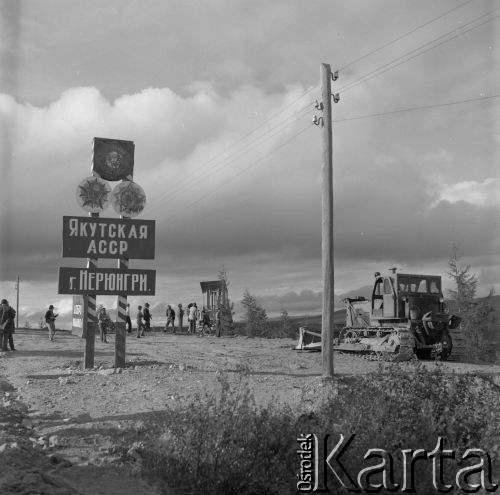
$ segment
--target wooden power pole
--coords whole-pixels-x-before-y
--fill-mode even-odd
[[[322,170],[322,263],[323,285],[322,322],[322,360],[323,380],[333,379],[334,369],[333,351],[334,309],[334,257],[333,234],[333,180],[332,125],[332,103],[331,84],[332,76],[330,65],[323,63],[321,67],[322,93],[322,104],[319,108],[323,110],[322,132],[323,151]],[[338,101],[337,94],[334,100]]]
[[[20,328],[19,327],[19,300],[20,282],[19,275],[17,276],[16,293],[17,291],[16,298],[16,329]]]

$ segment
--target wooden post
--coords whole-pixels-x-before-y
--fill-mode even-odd
[[[94,367],[95,351],[95,335],[97,323],[97,318],[96,295],[83,295],[85,301],[86,299],[87,310],[84,314],[84,318],[87,320],[84,324],[84,329],[86,323],[86,329],[85,340],[86,338],[84,353],[84,365],[85,369],[90,369]],[[88,258],[87,263],[87,268],[98,268],[98,258]],[[91,213],[88,215],[94,218],[99,217],[99,213]]]
[[[323,63],[321,67],[323,114],[323,139],[322,182],[322,262],[323,284],[322,325],[322,361],[323,379],[332,379],[334,374],[333,351],[334,305],[334,257],[333,234],[333,172],[332,149],[332,114],[331,73],[330,65]]]
[[[117,313],[117,320],[115,330],[115,347],[114,364],[115,368],[122,368],[125,366],[126,358],[126,322],[127,296],[118,296]],[[121,270],[127,270],[129,267],[129,259],[121,256],[118,262],[118,268]],[[128,217],[121,216],[122,219]]]
[[[17,277],[17,282],[16,289],[17,293],[16,300],[16,329],[20,328],[19,327],[19,292],[20,288],[19,283],[20,283],[19,274]]]
[[[123,368],[126,363],[126,325],[127,295],[123,296],[118,296],[117,307],[117,320],[115,330],[115,347],[114,364],[115,368]],[[121,270],[128,270],[129,266],[129,257],[120,257],[118,261],[118,268]],[[127,180],[132,181],[134,176],[128,174]],[[123,215],[119,218],[125,219],[129,217]]]

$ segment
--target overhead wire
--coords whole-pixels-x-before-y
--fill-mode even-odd
[[[348,84],[338,92],[344,92],[354,87],[359,84],[377,76],[431,50],[489,22],[499,16],[488,19],[477,25],[465,30],[464,28],[493,13],[499,9],[497,8],[468,22],[459,28],[450,31],[404,54],[357,79]],[[200,173],[199,171],[195,182],[188,187],[200,183],[205,177],[211,174],[215,169],[229,166],[234,160],[227,162],[223,162],[231,157],[239,157],[248,148],[263,139],[270,139],[279,133],[269,134],[269,132],[283,126],[285,122],[295,115],[302,112],[309,107],[309,103],[300,109],[283,121],[268,130],[266,134],[257,137],[252,141],[246,143],[242,149],[237,150],[213,167],[206,168]],[[344,66],[344,69],[352,65],[356,62],[388,46],[456,10],[468,4],[472,0],[468,0],[458,6],[423,24],[403,35],[382,46]],[[256,128],[238,140],[212,159],[204,164],[207,165],[244,140],[273,119],[277,115],[281,113],[293,104],[301,99],[318,86],[311,88],[302,95],[275,114],[264,121]],[[362,116],[335,120],[332,122],[341,122],[345,121],[391,114],[420,109],[429,108],[433,106],[444,106],[461,103],[462,102],[451,102],[439,105],[424,106],[398,110],[369,115],[365,117]],[[203,196],[187,206],[188,209],[197,204],[212,193],[209,192]],[[459,30],[457,34],[429,47],[425,51],[423,48],[450,35]],[[229,182],[240,175],[239,171],[227,180],[221,183],[219,187]],[[263,157],[259,158],[258,162],[278,149],[282,148],[281,144]],[[310,127],[308,126],[300,132],[292,137],[293,138]],[[241,173],[250,168],[246,166]],[[179,195],[186,191],[179,190]],[[471,102],[477,99],[470,99]],[[290,142],[289,138],[285,143]],[[171,193],[168,198],[172,198]],[[196,173],[196,170],[191,176]],[[186,207],[182,210],[185,211]]]
[[[176,218],[186,210],[191,208],[211,195],[221,187],[233,181],[245,172],[259,163],[280,149],[312,127],[313,125],[309,124],[304,127],[264,155],[255,160],[245,167],[237,172],[221,183],[216,188],[212,189],[198,199],[179,210],[172,215],[164,218],[160,220],[162,223],[171,221]]]
[[[410,107],[389,111],[344,118],[340,119],[336,119],[331,122],[335,123],[339,123],[347,121],[364,119],[415,111],[441,107],[445,107],[498,98],[500,98],[500,94],[485,96],[452,101],[450,102],[440,103]],[[200,197],[195,201],[189,204],[181,210],[179,210],[172,215],[161,220],[162,222],[174,220],[176,218],[186,210],[195,206],[218,190],[221,187],[234,180],[246,171],[265,159],[279,149],[283,147],[312,126],[308,125],[268,152],[254,161],[226,180]]]
[[[359,120],[414,111],[451,106],[487,100],[491,99],[500,98],[500,94],[484,96],[436,104],[422,105],[389,111],[344,118],[340,119],[335,119],[331,122],[338,123],[354,120]],[[188,209],[194,206],[214,193],[219,188],[235,179],[247,170],[263,160],[287,144],[311,127],[308,125],[282,143],[235,174],[201,197],[186,207]],[[161,221],[166,221],[174,219],[180,214],[180,210],[170,217],[166,217]]]
[[[319,86],[317,85],[310,88],[291,102],[281,108],[259,124],[259,125],[232,143],[219,153],[215,155],[201,165],[201,168],[205,169],[205,167],[219,158],[243,141],[249,137],[286,110],[306,96]],[[189,183],[190,179],[199,172],[195,170],[181,177],[180,184]],[[163,200],[167,196],[172,197],[166,192],[158,198],[155,202],[156,203]],[[311,103],[309,101],[306,106],[296,111],[298,112],[308,108]]]
[[[204,179],[216,171],[218,172],[226,168],[243,155],[255,147],[255,143],[261,146],[265,142],[281,133],[287,127],[301,119],[295,116],[306,113],[304,112],[310,108],[310,102],[308,105],[298,110],[288,117],[274,126],[268,129],[267,133],[256,137],[241,148],[240,148],[211,167],[203,169],[196,174],[190,174],[193,179],[177,188],[174,192],[169,190],[168,199],[172,200],[204,181]],[[159,207],[157,204],[155,208],[154,206],[150,209],[153,211]]]
[[[347,84],[342,88],[338,90],[339,93],[343,93],[362,83],[379,76],[386,72],[403,64],[440,46],[484,25],[500,16],[499,14],[483,21],[481,23],[464,30],[463,28],[474,23],[483,18],[499,10],[499,7],[466,23],[462,26],[437,37],[431,41],[427,42],[412,50],[375,69],[353,81]],[[460,32],[431,46],[424,50],[421,49],[457,31],[461,31]]]
[[[382,45],[357,58],[345,65],[340,67],[338,70],[343,71],[358,62],[378,52],[407,37],[421,29],[457,10],[472,2],[474,0],[468,0],[450,9],[436,17],[414,28],[406,33],[401,35]]]
[[[489,95],[485,96],[453,101],[449,102],[417,106],[377,113],[368,114],[338,119],[333,119],[331,123],[339,123],[348,121],[359,120],[378,117],[395,114],[415,111],[435,108],[451,106],[473,102],[475,102],[492,99],[500,98],[500,94],[493,95]]]
[[[371,51],[355,59],[346,65],[342,66],[340,70],[344,70],[349,67],[375,53],[395,43],[421,29],[457,10],[472,2],[472,0],[468,0],[444,12],[438,16],[416,27],[404,34],[399,36]],[[318,86],[314,86],[304,93],[299,97],[280,110],[274,115],[265,120],[257,127],[233,143],[220,153],[204,163],[202,167],[206,170],[205,175],[210,174],[210,169],[207,170],[205,167],[216,159],[220,157],[230,149],[234,147],[261,128],[278,114],[282,112],[305,96]],[[193,171],[192,173],[181,178],[181,190],[182,188],[182,183],[187,184],[196,171]],[[156,202],[158,204],[167,196],[171,199],[172,195],[166,192],[158,198]],[[180,191],[178,188],[176,191]]]

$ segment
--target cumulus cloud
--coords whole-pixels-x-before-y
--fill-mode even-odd
[[[2,216],[9,219],[16,248],[9,253],[11,262],[2,266],[7,277],[13,277],[15,264],[31,268],[33,279],[54,276],[60,257],[62,215],[82,215],[75,202],[76,185],[90,173],[91,140],[93,136],[133,139],[136,144],[135,180],[143,186],[148,198],[144,217],[157,219],[157,260],[174,260],[178,266],[188,266],[192,257],[220,260],[239,259],[241,264],[250,264],[261,255],[274,266],[300,262],[307,265],[320,258],[321,223],[320,135],[304,126],[305,117],[294,118],[295,104],[280,114],[280,109],[298,98],[306,89],[293,85],[283,95],[267,94],[255,87],[244,86],[225,97],[203,82],[190,97],[182,97],[167,88],[152,88],[108,102],[96,88],[74,88],[63,93],[59,99],[43,108],[16,102],[5,94],[0,100],[0,107],[15,129],[11,143],[13,183],[21,185],[22,194],[15,194],[9,204],[3,203]],[[429,260],[445,256],[453,243],[461,243],[478,255],[493,251],[498,234],[494,224],[498,209],[495,200],[498,181],[492,178],[437,185],[435,168],[443,178],[458,163],[454,154],[443,148],[420,153],[408,144],[387,146],[371,158],[346,152],[346,144],[355,142],[350,134],[339,148],[339,164],[335,168],[335,253],[341,267],[372,259],[382,263],[402,260]],[[269,118],[253,135],[256,116]],[[83,261],[65,259],[63,265],[74,266]],[[240,119],[232,119],[238,108]]]
[[[472,180],[459,182],[454,184],[447,185],[443,185],[440,195],[440,200],[447,201],[454,204],[458,201],[464,201],[478,206],[493,205],[498,204],[500,196],[500,180],[490,177],[481,182]]]

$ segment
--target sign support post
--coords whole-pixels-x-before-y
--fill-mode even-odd
[[[96,295],[83,295],[87,310],[84,314],[84,328],[86,328],[85,338],[84,365],[85,369],[90,369],[94,367],[95,362],[95,338],[97,322]],[[94,269],[98,267],[98,258],[87,258],[87,268]],[[88,215],[94,218],[99,217],[99,213],[91,213]]]
[[[127,296],[118,295],[117,302],[117,319],[115,345],[115,368],[122,368],[125,366],[126,346],[126,322]],[[128,270],[129,266],[129,258],[124,256],[120,256],[117,267],[121,270]],[[133,179],[132,173],[127,176],[127,180],[132,181]],[[130,218],[122,214],[119,218],[123,219]]]

